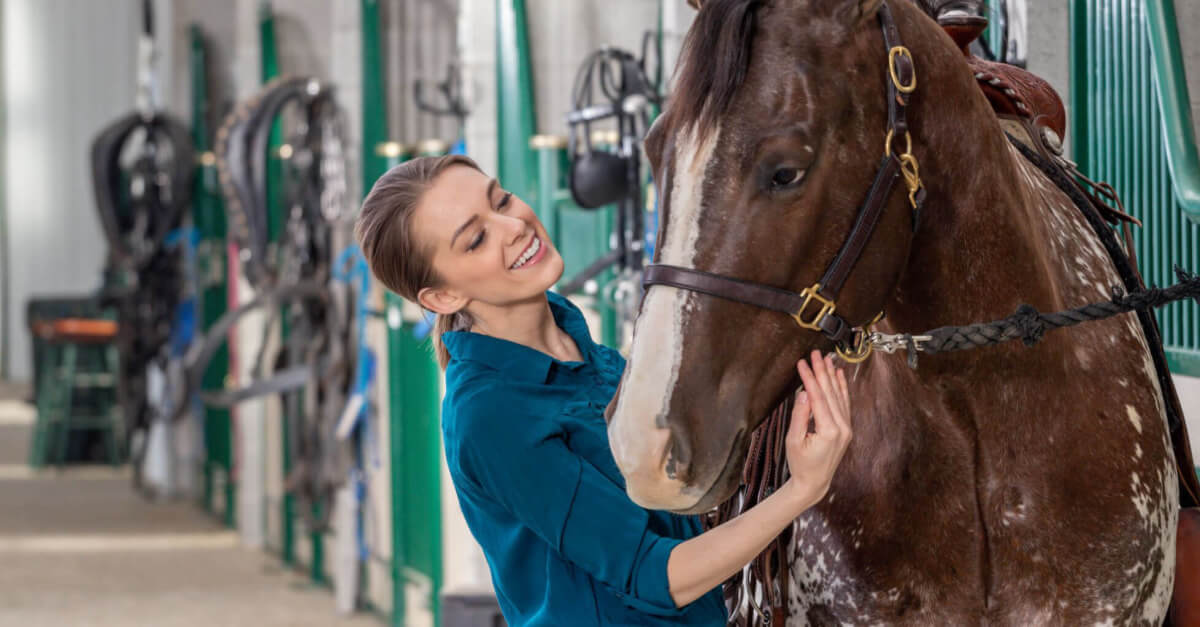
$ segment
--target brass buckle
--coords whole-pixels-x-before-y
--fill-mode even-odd
[[[806,329],[818,332],[822,330],[818,323],[836,310],[836,304],[818,293],[822,286],[818,283],[800,292],[805,299],[799,310],[791,315],[798,325]],[[821,306],[816,316],[809,321],[804,320],[804,314],[815,299]]]
[[[849,349],[845,349],[840,346],[836,347],[837,354],[845,361],[849,363],[855,364],[863,362],[873,353],[874,345],[870,340],[874,332],[874,325],[878,323],[884,316],[884,312],[881,311],[872,321],[865,325],[860,329],[855,329],[855,341]]]
[[[892,81],[897,90],[902,93],[907,94],[912,93],[917,88],[917,80],[915,68],[915,62],[910,51],[904,46],[894,46],[889,51],[889,69]],[[896,59],[900,56],[906,57],[914,69],[911,82],[907,85],[902,84],[900,80],[896,64]]]

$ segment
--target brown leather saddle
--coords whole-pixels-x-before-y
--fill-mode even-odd
[[[1050,141],[1058,141],[1059,147],[1066,134],[1066,111],[1060,96],[1048,82],[1026,70],[1009,64],[989,61],[975,56],[969,50],[970,44],[979,38],[988,25],[987,18],[968,14],[950,13],[939,17],[939,24],[961,49],[975,75],[979,87],[997,114],[1003,116],[1012,116],[1028,120],[1036,126],[1055,132],[1055,137]]]

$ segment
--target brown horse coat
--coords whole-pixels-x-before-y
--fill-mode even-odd
[[[849,370],[856,436],[825,500],[797,520],[790,599],[795,624],[1064,624],[1159,625],[1170,601],[1175,554],[1177,476],[1165,423],[1163,398],[1145,338],[1133,313],[1052,333],[1033,349],[1014,344],[922,358],[919,369],[909,370],[902,355],[878,355]],[[844,238],[882,154],[887,56],[874,15],[880,0],[708,0],[690,34],[674,103],[646,141],[663,202],[657,261],[796,290],[813,284]],[[906,332],[1000,318],[1024,302],[1047,312],[1105,299],[1120,279],[1099,241],[1066,196],[1010,146],[956,47],[937,25],[912,4],[889,2],[916,65],[919,83],[909,111],[913,144],[929,195],[919,229],[913,233],[906,196],[898,190],[842,295],[838,311],[858,325],[885,311],[879,331]],[[781,314],[657,285],[646,294],[622,388],[610,407],[610,440],[632,497],[648,507],[705,511],[733,492],[744,457],[747,435],[792,383],[795,360],[823,342]]]

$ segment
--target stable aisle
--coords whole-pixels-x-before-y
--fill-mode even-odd
[[[332,592],[310,586],[302,574],[285,571],[273,556],[238,546],[236,536],[188,502],[151,504],[132,493],[127,469],[90,467],[33,474],[25,463],[33,414],[31,407],[15,399],[24,396],[18,388],[0,386],[0,525],[0,627],[141,625],[161,627],[254,625],[258,626],[379,625],[381,621],[365,614],[346,619],[335,615]]]

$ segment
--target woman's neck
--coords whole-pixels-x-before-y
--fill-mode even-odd
[[[542,352],[562,361],[582,361],[581,353],[571,336],[558,327],[546,296],[542,296],[529,301],[497,307],[480,305],[470,308],[474,321],[471,331],[520,344]]]

